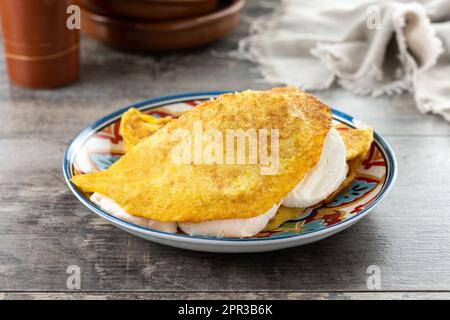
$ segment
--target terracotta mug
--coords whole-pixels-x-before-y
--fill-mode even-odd
[[[2,22],[5,56],[10,80],[17,85],[33,88],[50,88],[65,85],[77,79],[79,72],[79,30],[75,29],[70,30],[67,25],[68,14],[66,9],[73,4],[78,4],[78,0],[0,0],[0,10]]]

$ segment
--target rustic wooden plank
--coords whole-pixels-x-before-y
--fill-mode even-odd
[[[14,292],[0,293],[0,300],[71,300],[75,299],[80,300],[121,300],[128,299],[168,300],[172,299],[187,300],[233,300],[237,299],[248,300],[259,300],[263,299],[278,300],[280,299],[285,300],[378,300],[382,299],[397,300],[446,300],[450,299],[450,292],[364,292],[280,292],[274,291],[244,292],[240,291],[224,292],[205,291],[201,292],[181,292],[177,291],[161,292],[141,292],[136,292]]]
[[[66,269],[70,264],[81,267],[81,290],[302,290],[338,291],[366,290],[367,267],[376,263],[382,270],[382,290],[450,290],[450,252],[446,249],[450,240],[448,210],[450,206],[448,176],[442,173],[450,172],[450,140],[446,137],[394,137],[390,139],[399,159],[400,171],[397,185],[383,203],[366,219],[349,229],[331,238],[311,245],[266,254],[211,254],[185,251],[159,245],[128,235],[88,212],[70,193],[64,184],[59,167],[64,143],[27,137],[0,140],[1,155],[0,184],[0,289],[5,290],[66,290]]]

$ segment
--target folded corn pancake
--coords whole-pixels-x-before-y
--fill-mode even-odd
[[[119,132],[123,139],[127,152],[132,147],[145,138],[150,136],[169,122],[172,118],[169,116],[162,118],[157,118],[151,115],[147,115],[141,112],[135,108],[131,108],[122,115]]]
[[[185,113],[178,119],[172,120],[154,134],[142,140],[106,171],[74,176],[71,181],[85,192],[96,192],[112,199],[122,208],[130,214],[160,221],[199,222],[222,219],[244,219],[258,216],[269,210],[300,182],[307,172],[319,161],[325,137],[331,126],[331,114],[329,108],[313,96],[295,88],[275,88],[268,91],[246,91],[241,93],[220,95],[217,99],[206,102]],[[275,175],[261,175],[264,164],[186,164],[174,163],[171,158],[171,152],[178,142],[173,139],[173,132],[177,129],[187,129],[193,133],[195,121],[202,121],[204,130],[213,129],[221,131],[225,137],[226,129],[279,129],[279,169]]]
[[[334,192],[323,201],[324,204],[332,201],[336,195],[345,190],[357,176],[359,168],[363,159],[368,151],[373,140],[373,130],[368,127],[361,129],[355,129],[343,124],[337,124],[333,127],[337,129],[343,140],[346,148],[346,155],[348,170],[346,178]],[[121,129],[121,133],[125,141],[129,141],[128,148],[132,146],[130,142],[134,145],[146,137],[150,136],[169,121],[171,117],[167,117],[160,119],[142,113],[135,108],[131,108],[122,116]],[[274,230],[287,221],[296,218],[306,210],[306,208],[289,208],[281,205],[274,216],[262,231],[269,231]],[[133,130],[122,130],[122,127],[133,128]],[[154,125],[159,120],[165,120],[158,123],[158,128]],[[149,122],[149,126],[144,124]]]
[[[369,127],[354,129],[344,124],[337,124],[333,127],[336,128],[340,134],[346,146],[347,154],[347,161],[355,158],[360,157],[364,158],[367,154],[370,149],[373,139],[373,129]]]

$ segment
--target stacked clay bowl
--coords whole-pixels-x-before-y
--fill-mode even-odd
[[[108,45],[121,49],[153,53],[173,51],[201,46],[219,39],[231,31],[238,24],[240,12],[244,4],[244,0],[81,0],[82,8],[82,31],[94,38]]]

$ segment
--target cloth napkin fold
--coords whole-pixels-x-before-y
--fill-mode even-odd
[[[392,94],[408,91],[413,92],[419,111],[441,114],[450,122],[450,0],[401,1],[365,0],[356,1],[348,0],[331,1],[317,0],[282,0],[278,8],[271,15],[256,19],[251,25],[250,36],[239,43],[238,56],[260,63],[264,77],[267,81],[299,86],[307,90],[316,90],[327,89],[336,81],[343,87],[356,93],[373,95]]]

